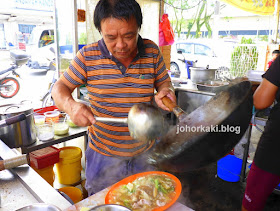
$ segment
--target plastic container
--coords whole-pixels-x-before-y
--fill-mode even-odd
[[[70,127],[74,128],[77,127],[78,127],[78,126],[74,124],[69,115],[66,115],[66,121],[69,126]]]
[[[218,160],[217,165],[217,173],[218,177],[226,181],[231,182],[236,182],[240,181],[240,177],[242,165],[242,159],[240,159],[236,157],[233,155],[228,155]]]
[[[75,187],[71,187],[73,186],[69,187],[65,187],[59,188],[59,192],[60,191],[64,193],[69,196],[69,197],[74,203],[75,204],[82,200],[83,199],[83,195],[81,190],[79,188]]]
[[[45,124],[36,125],[36,130],[38,139],[41,141],[48,141],[53,139],[54,137],[54,129],[53,125],[49,123],[45,123]]]
[[[60,150],[52,146],[51,146],[49,147],[48,147],[34,151],[29,153],[30,164],[38,169],[42,169],[59,162],[59,154]]]
[[[44,113],[45,117],[46,117],[45,121],[48,122],[57,122],[59,121],[59,117],[60,113],[58,110],[53,110],[55,111],[49,111]]]
[[[81,180],[81,172],[82,168],[81,163],[82,152],[80,148],[76,147],[74,147],[68,146],[70,147],[66,147],[60,148],[59,162],[55,164],[57,172],[57,176],[59,183],[67,185],[75,184]]]
[[[54,178],[55,180],[55,175],[53,169],[54,165],[51,165],[45,168],[39,169],[38,169],[34,166],[31,163],[31,167],[43,178],[52,186],[53,186]]]
[[[54,124],[54,134],[57,135],[63,135],[67,134],[69,130],[69,126],[67,122],[65,122],[67,121],[63,119],[61,120],[60,120],[57,122],[52,123]]]
[[[34,115],[34,119],[35,125],[40,125],[45,123],[45,118],[47,118],[43,115]]]

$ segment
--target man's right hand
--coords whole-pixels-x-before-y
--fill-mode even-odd
[[[67,113],[70,117],[74,124],[78,126],[83,126],[81,127],[89,126],[95,123],[96,121],[92,112],[91,111],[90,107],[80,102],[75,101],[72,96],[71,94],[75,88],[76,87],[68,87],[60,78],[54,85],[52,91],[52,96],[58,109]]]
[[[70,106],[71,108],[71,112],[68,113],[68,114],[75,125],[83,127],[88,126],[89,126],[95,123],[96,121],[90,107],[82,103],[78,102],[72,102]]]

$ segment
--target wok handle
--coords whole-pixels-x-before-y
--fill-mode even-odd
[[[163,97],[162,100],[164,105],[168,107],[176,116],[179,120],[179,122],[184,119],[187,114],[187,113],[184,112],[177,104],[172,101],[167,97]]]
[[[20,156],[4,160],[1,160],[0,163],[0,172],[1,170],[10,169],[24,164],[28,164],[28,160],[27,155],[22,155]]]
[[[175,103],[169,98],[165,96],[165,97],[162,98],[162,101],[164,105],[170,109],[170,111],[174,111],[172,110],[176,107],[178,107],[176,103]]]

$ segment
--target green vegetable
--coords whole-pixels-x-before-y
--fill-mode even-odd
[[[167,190],[160,185],[159,187],[159,191],[163,192],[165,194],[169,193],[167,191]]]
[[[157,190],[159,187],[159,183],[158,179],[155,179],[155,186]]]

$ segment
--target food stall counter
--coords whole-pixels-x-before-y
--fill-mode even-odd
[[[79,211],[83,208],[92,208],[99,205],[105,204],[105,197],[108,192],[110,189],[110,187],[109,187],[105,189],[75,204],[71,206],[64,210],[65,211]],[[194,210],[186,206],[179,202],[175,202],[171,207],[166,210],[167,211],[179,211],[177,210],[184,211],[192,211]]]

